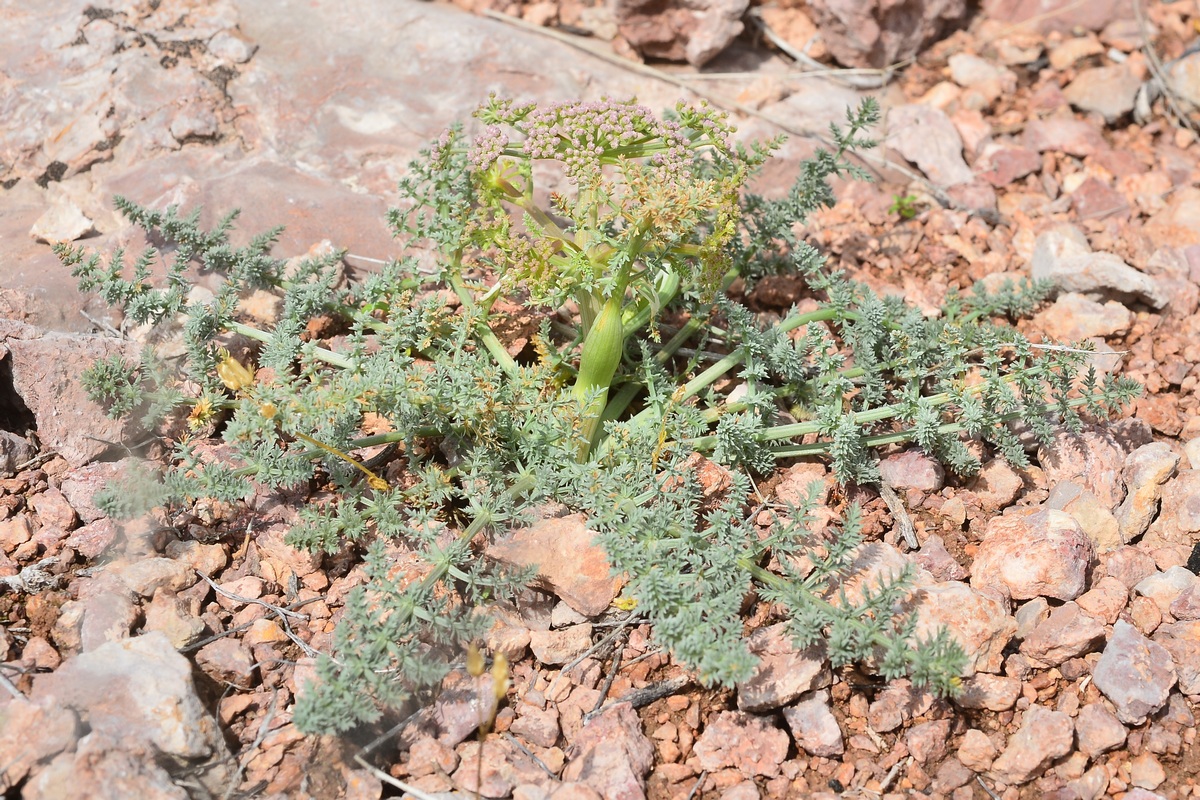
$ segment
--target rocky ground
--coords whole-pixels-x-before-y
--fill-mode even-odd
[[[1200,419],[1196,416],[1200,319],[1200,145],[1192,126],[1200,91],[1197,5],[992,1],[972,17],[955,2],[911,4],[929,9],[916,27],[888,18],[841,18],[822,0],[764,5],[688,3],[689,10],[569,2],[475,3],[469,8],[372,0],[341,4],[113,0],[57,3],[52,10],[0,5],[0,425],[0,789],[9,797],[376,797],[441,795],[534,798],[727,797],[1182,798],[1200,795],[1200,577]],[[747,138],[796,133],[760,181],[767,193],[785,187],[820,132],[864,91],[878,95],[887,113],[876,183],[839,185],[839,204],[810,221],[808,237],[860,280],[935,308],[950,288],[1008,276],[1049,277],[1060,292],[1020,326],[1034,338],[1094,341],[1097,365],[1135,377],[1147,387],[1129,418],[1061,440],[1022,471],[995,459],[964,483],[913,451],[886,453],[881,467],[914,521],[920,549],[909,553],[882,500],[864,493],[877,568],[918,564],[925,625],[947,624],[970,653],[972,673],[953,703],[855,671],[832,672],[820,650],[796,652],[761,613],[747,623],[762,671],[732,691],[705,691],[652,645],[647,630],[606,609],[600,553],[554,547],[587,535],[567,518],[518,534],[493,555],[516,561],[538,552],[548,587],[501,615],[488,644],[513,658],[513,686],[482,749],[473,734],[490,692],[455,673],[438,696],[385,740],[302,737],[291,722],[293,704],[362,570],[351,558],[319,559],[282,543],[302,496],[258,495],[243,508],[203,505],[165,525],[118,525],[98,512],[92,497],[147,444],[143,433],[106,420],[81,394],[76,376],[94,358],[132,347],[101,302],[78,294],[47,243],[85,239],[103,251],[132,239],[111,208],[114,192],[153,206],[204,204],[207,220],[240,206],[246,235],[284,223],[279,255],[302,254],[327,239],[346,249],[351,273],[396,254],[383,218],[408,157],[492,91],[540,100],[633,95],[654,108],[697,93],[733,109]],[[846,502],[818,463],[786,466],[768,484],[778,497],[825,477],[831,506]],[[749,300],[766,314],[791,305],[797,285],[780,278],[760,285]],[[788,52],[856,68],[802,76]],[[480,16],[496,9],[531,27]]]

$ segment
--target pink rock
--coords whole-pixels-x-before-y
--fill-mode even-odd
[[[977,212],[994,214],[999,206],[996,192],[992,185],[981,180],[972,180],[972,181],[951,186],[946,189],[947,196],[962,208]]]
[[[832,676],[825,646],[822,641],[804,650],[794,647],[785,622],[757,630],[750,638],[749,650],[760,659],[753,676],[737,685],[738,709],[750,712],[764,712],[788,705],[807,692],[829,686]]]
[[[1021,476],[1007,461],[1001,458],[995,458],[984,464],[968,486],[977,495],[984,509],[994,511],[1007,507],[1017,500],[1024,486]]]
[[[1129,219],[1131,212],[1130,206],[1124,195],[1105,182],[1095,177],[1088,177],[1071,194],[1071,203],[1079,220],[1114,218]]]
[[[516,748],[505,739],[491,739],[486,746],[477,741],[467,742],[460,749],[460,763],[451,778],[463,794],[495,799],[508,797],[513,791],[516,781],[508,759]]]
[[[905,741],[910,753],[916,761],[922,764],[936,763],[946,756],[948,748],[948,743],[950,736],[951,722],[948,718],[923,722],[915,725],[908,730],[905,737]]]
[[[628,703],[620,703],[591,719],[573,739],[567,753],[568,762],[563,773],[563,780],[584,783],[607,799],[644,797],[644,779],[654,763],[654,747],[643,731],[639,717]]]
[[[518,708],[518,715],[508,728],[511,732],[531,744],[541,747],[553,747],[557,742],[560,732],[557,710],[551,709],[542,709],[526,704]]]
[[[86,465],[79,469],[73,470],[63,478],[60,488],[65,497],[84,523],[94,522],[104,516],[95,504],[95,495],[106,487],[115,478],[126,473],[132,459],[118,462],[100,462]]]
[[[1090,652],[1104,642],[1105,632],[1103,624],[1082,612],[1075,602],[1068,602],[1052,611],[1047,619],[1035,628],[1031,635],[1021,643],[1020,652],[1049,665],[1056,666],[1067,660]]]
[[[1166,206],[1147,220],[1142,229],[1144,235],[1159,246],[1187,247],[1193,245],[1200,244],[1200,188],[1188,186],[1181,187],[1167,198]],[[1200,60],[1193,57],[1191,61],[1200,66]]]
[[[1153,641],[1162,646],[1171,654],[1178,678],[1179,691],[1186,695],[1200,694],[1200,621],[1188,620],[1160,625],[1153,635]]]
[[[91,402],[79,381],[81,373],[101,358],[120,355],[136,363],[136,353],[125,341],[95,336],[41,335],[29,326],[9,321],[0,321],[0,353],[7,353],[14,389],[35,416],[39,438],[46,447],[60,453],[72,467],[82,466],[133,436],[135,424],[111,420],[100,407]]]
[[[1124,620],[1118,620],[1114,625],[1111,637],[1093,671],[1093,683],[1115,705],[1118,718],[1127,725],[1141,725],[1149,715],[1165,705],[1177,677],[1170,652],[1161,645],[1149,640]]]
[[[645,57],[676,61],[687,61],[694,66],[701,66],[722,51],[744,28],[741,18],[748,6],[748,0],[619,0],[614,8],[618,31],[634,49]]]
[[[1127,604],[1129,597],[1129,589],[1118,579],[1109,574],[1096,582],[1091,589],[1078,597],[1076,603],[1084,613],[1105,624],[1113,624]]]
[[[1107,149],[1107,144],[1100,133],[1090,123],[1070,117],[1058,116],[1031,120],[1027,123],[1023,133],[1024,146],[1039,153],[1049,151],[1060,152],[1079,157],[1083,157],[1097,153]]]
[[[1070,32],[1077,28],[1095,31],[1100,31],[1115,19],[1128,14],[1127,7],[1121,0],[1090,0],[1084,4],[1073,0],[985,0],[982,5],[984,15],[989,19],[1008,24],[1020,24],[1041,33],[1055,31]]]
[[[1094,759],[1103,753],[1121,746],[1125,743],[1128,731],[1122,723],[1101,703],[1092,703],[1080,709],[1075,724],[1079,750]]]
[[[10,754],[10,761],[3,773],[9,786],[16,786],[31,772],[51,761],[57,755],[75,744],[78,734],[78,720],[71,710],[52,703],[35,703],[22,698],[14,698],[0,705],[0,750]]]
[[[819,757],[830,758],[841,755],[844,751],[843,736],[837,721],[830,708],[828,691],[820,690],[804,698],[794,705],[783,710],[784,719],[788,725],[797,746],[810,755]]]
[[[1093,543],[1069,515],[1061,511],[1041,510],[1029,515],[994,518],[988,524],[972,565],[972,585],[979,588],[993,586],[1013,599],[1028,599],[1039,596],[1068,600],[1073,599],[1083,593],[1089,568],[1096,555]]]
[[[117,538],[118,532],[116,524],[110,519],[104,518],[86,524],[72,532],[64,541],[65,546],[70,547],[85,558],[94,559],[101,555]]]
[[[1170,614],[1178,620],[1200,620],[1200,586],[1194,586],[1186,590],[1173,600],[1169,608]]]
[[[740,712],[722,711],[709,721],[693,748],[702,768],[712,772],[727,768],[736,768],[748,777],[766,776],[773,777],[780,774],[780,768],[788,753],[789,741],[788,735],[776,727],[766,718]]]
[[[585,515],[572,514],[564,517],[543,519],[526,528],[519,529],[488,547],[487,555],[500,563],[515,567],[538,566],[536,586],[555,594],[577,611],[587,617],[595,616],[606,610],[620,590],[624,581],[611,575],[611,567],[604,549],[595,542],[595,534],[587,528]]]
[[[1016,678],[980,673],[962,682],[962,692],[953,700],[956,706],[969,709],[985,709],[998,712],[1009,710],[1013,707],[1021,693],[1021,681]]]
[[[566,664],[587,650],[592,644],[592,626],[589,622],[557,630],[531,631],[529,645],[535,657],[543,664],[554,665]]]
[[[1124,450],[1111,433],[1096,431],[1086,431],[1081,435],[1077,436],[1066,433],[1057,434],[1051,447],[1039,447],[1038,460],[1045,471],[1048,483],[1052,486],[1064,480],[1073,481],[1089,490],[1099,502],[1111,509],[1115,508],[1125,499],[1125,487],[1121,477],[1126,455]]]
[[[1157,569],[1153,558],[1140,547],[1126,546],[1110,553],[1104,554],[1102,560],[1107,574],[1119,580],[1127,589],[1132,590],[1134,586],[1146,577],[1154,573]]]
[[[448,747],[455,747],[477,731],[481,724],[495,715],[498,707],[498,701],[493,690],[492,674],[488,673],[474,679],[461,670],[455,670],[443,680],[442,689],[431,710],[427,710],[425,721],[430,727],[424,729],[434,734],[440,743]],[[296,685],[300,685],[299,677]]]
[[[908,679],[897,679],[889,682],[887,686],[868,707],[867,721],[876,732],[885,733],[900,727],[907,720],[924,713],[932,706],[933,698],[929,692],[915,687]]]
[[[950,581],[924,587],[919,596],[917,638],[931,638],[940,628],[945,627],[966,653],[967,659],[963,673],[964,677],[980,672],[998,672],[1003,660],[1003,652],[1017,629],[1016,619],[1008,615],[1004,603],[986,595],[959,581]]]
[[[914,164],[932,181],[942,186],[970,183],[974,177],[963,157],[963,142],[956,128],[944,112],[931,106],[916,104],[907,104],[892,108],[887,115],[888,145]]]
[[[957,751],[958,759],[962,764],[978,773],[982,773],[990,768],[997,754],[997,750],[987,735],[978,729],[968,729],[964,733]]]
[[[211,677],[220,683],[248,689],[253,681],[255,668],[253,659],[247,648],[237,638],[225,637],[205,646],[196,652],[195,657],[197,664]]]
[[[1111,300],[1102,304],[1076,293],[1063,293],[1051,307],[1035,315],[1035,324],[1054,340],[1059,342],[1070,343],[1097,336],[1112,336],[1128,332],[1133,320],[1133,314],[1122,304]]]
[[[1185,567],[1174,566],[1162,571],[1157,571],[1140,581],[1134,588],[1135,594],[1150,598],[1162,613],[1167,613],[1173,602],[1187,590],[1200,588],[1200,578]]]
[[[57,527],[65,531],[69,531],[73,529],[78,520],[75,510],[71,507],[66,498],[58,489],[49,488],[43,492],[30,498],[29,503],[38,516],[39,520],[43,526],[48,525]]]
[[[946,549],[942,537],[931,533],[917,552],[912,554],[912,559],[920,566],[928,571],[939,582],[964,580],[969,574],[968,570],[958,563]]]
[[[967,4],[961,0],[912,0],[900,3],[875,0],[858,2],[854,0],[810,0],[807,6],[830,52],[843,66],[884,67],[913,56],[921,49],[965,21],[967,14]]]
[[[1083,70],[1064,88],[1064,97],[1080,111],[1100,113],[1110,125],[1133,110],[1136,96],[1142,82],[1124,63],[1111,66],[1099,67]]]
[[[931,492],[940,490],[944,484],[945,473],[939,462],[918,450],[907,450],[901,453],[890,455],[882,459],[879,464],[879,470],[885,482],[894,489],[917,489],[922,491]]]
[[[1062,712],[1048,710],[1038,705],[1032,705],[1025,711],[1019,730],[1011,736],[1003,753],[993,763],[988,775],[1009,785],[1026,783],[1041,774],[1054,760],[1070,753],[1072,748],[1074,728],[1071,717]]]
[[[210,717],[195,692],[188,660],[176,652],[163,634],[151,633],[140,637],[111,642],[66,662],[54,673],[38,676],[34,683],[32,698],[53,697],[60,706],[76,709],[94,732],[104,733],[118,740],[150,745],[164,755],[186,759],[204,758],[225,753],[225,746],[214,719]]]
[[[1166,483],[1162,491],[1161,508],[1157,519],[1150,524],[1141,544],[1143,549],[1149,550],[1171,544],[1190,546],[1200,540],[1200,470],[1187,470],[1181,472],[1173,479]]]
[[[1017,145],[995,142],[990,142],[984,146],[974,165],[975,174],[997,187],[1006,186],[1023,177],[1041,169],[1042,158],[1035,151]]]

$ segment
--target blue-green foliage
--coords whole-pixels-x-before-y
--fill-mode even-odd
[[[751,502],[750,478],[790,455],[825,454],[841,482],[878,481],[873,447],[912,440],[962,474],[979,466],[966,440],[980,437],[1017,464],[1027,456],[1007,424],[1016,419],[1044,441],[1060,425],[1077,425],[1077,406],[1106,414],[1136,391],[1130,382],[1080,373],[1081,353],[1037,350],[998,318],[1031,310],[1047,287],[1029,284],[951,296],[936,319],[825,268],[819,254],[795,238],[794,224],[833,199],[827,178],[857,172],[845,157],[878,112],[867,102],[844,132],[834,129],[835,149],[804,164],[794,190],[778,202],[747,195],[737,202],[698,197],[682,234],[664,228],[646,263],[662,277],[626,325],[639,346],[625,346],[601,440],[588,459],[580,403],[568,392],[581,336],[544,313],[530,356],[504,358],[490,332],[504,316],[492,310],[496,292],[462,280],[470,269],[493,262],[520,271],[520,253],[569,271],[592,292],[605,285],[570,248],[572,228],[558,230],[559,249],[546,249],[506,217],[502,200],[533,173],[493,135],[473,157],[488,169],[474,172],[459,130],[449,132],[400,185],[409,206],[390,215],[396,231],[432,241],[445,256],[432,276],[410,261],[394,262],[346,289],[335,281],[336,255],[288,268],[268,254],[278,230],[233,249],[226,238],[232,215],[208,233],[175,209],[157,213],[120,200],[118,207],[173,255],[161,286],[148,281],[154,250],[138,259],[126,280],[120,253],[107,263],[66,246],[58,251],[81,280],[139,323],[167,323],[184,314],[180,372],[107,360],[89,372],[88,387],[117,414],[145,408],[152,419],[189,410],[193,429],[212,425],[227,446],[222,460],[178,437],[163,475],[109,494],[106,507],[114,513],[208,497],[238,502],[259,487],[333,488],[332,497],[302,506],[290,542],[330,554],[352,546],[365,552],[366,582],[350,594],[331,649],[318,662],[319,681],[301,696],[295,719],[304,730],[345,730],[437,681],[465,644],[481,636],[488,623],[478,609],[519,589],[531,574],[493,569],[478,550],[488,538],[528,522],[550,501],[584,513],[658,640],[707,682],[728,683],[749,677],[756,663],[742,639],[742,607],[753,590],[787,612],[798,643],[826,639],[833,664],[870,659],[886,677],[906,675],[951,692],[964,655],[944,634],[915,642],[908,573],[865,588],[853,604],[841,590],[862,541],[853,510],[841,525],[818,531],[807,503],[780,511],[765,531]],[[816,309],[767,323],[718,289],[783,271],[803,276]],[[729,194],[770,151],[723,147],[688,164],[699,185]],[[221,348],[232,332],[255,343],[252,385],[232,385],[220,376],[232,357]],[[254,328],[238,312],[238,300],[257,288],[282,295],[282,312],[268,329]],[[698,450],[731,467],[731,487],[707,497],[688,460]],[[188,302],[184,272],[198,264],[227,278],[211,299]],[[649,147],[658,130],[679,150],[682,133],[639,116],[628,146]],[[333,318],[344,332],[335,346],[303,340],[310,319]],[[710,111],[680,117],[697,138],[726,135]],[[588,233],[603,245],[631,235],[614,216]],[[547,230],[572,201],[561,197],[525,230]],[[648,332],[654,320],[686,320],[667,344]],[[495,119],[521,123],[534,111],[492,102]],[[538,272],[540,300],[558,297],[548,276]],[[652,221],[667,225],[669,204]]]

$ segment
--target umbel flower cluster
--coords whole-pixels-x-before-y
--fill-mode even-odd
[[[829,176],[859,174],[847,159],[878,112],[868,101],[833,135],[834,148],[804,163],[789,195],[770,201],[743,188],[777,143],[743,149],[723,113],[682,105],[665,121],[632,102],[519,105],[494,98],[477,112],[482,132],[470,141],[455,127],[413,164],[389,220],[405,243],[437,249],[434,273],[405,258],[340,289],[333,257],[288,266],[269,255],[277,230],[236,249],[227,239],[232,215],[210,232],[173,208],[156,212],[118,198],[120,211],[166,246],[140,255],[128,277],[121,252],[106,260],[65,245],[58,252],[87,289],[95,289],[136,323],[167,328],[182,321],[180,367],[149,347],[139,365],[108,359],[86,375],[93,397],[117,414],[135,413],[164,433],[172,450],[162,475],[109,494],[108,510],[132,514],[156,506],[164,514],[203,497],[239,502],[257,487],[329,489],[302,508],[291,542],[328,553],[352,549],[363,555],[368,581],[350,596],[331,650],[320,658],[317,684],[302,696],[296,721],[308,730],[345,730],[436,682],[488,628],[484,609],[519,592],[531,573],[501,571],[480,555],[490,538],[536,519],[548,502],[583,512],[627,586],[615,614],[650,621],[658,641],[705,682],[731,683],[751,676],[756,663],[742,639],[742,610],[752,591],[788,620],[799,644],[824,640],[834,666],[860,661],[885,677],[907,675],[944,693],[953,691],[965,659],[946,632],[917,638],[908,573],[868,582],[850,600],[840,587],[855,575],[863,531],[853,508],[840,525],[818,525],[811,501],[777,508],[756,495],[751,478],[794,456],[826,456],[840,482],[875,483],[877,447],[912,441],[965,475],[978,467],[973,438],[1024,464],[1026,442],[1012,433],[1013,422],[1043,441],[1060,425],[1078,426],[1077,409],[1109,414],[1138,391],[1129,380],[1098,378],[1075,349],[1038,350],[1003,320],[1034,308],[1047,287],[1029,283],[951,296],[934,319],[826,268],[819,254],[795,238],[794,226],[832,199]],[[727,291],[781,271],[804,277],[806,309],[766,323]],[[278,294],[283,308],[272,326],[256,327],[239,309],[241,300],[258,289]],[[718,497],[707,496],[693,468],[700,452],[732,470],[731,486]],[[226,276],[213,298],[188,302],[184,273],[198,266]],[[523,350],[505,336],[520,306],[542,323]],[[220,435],[234,456],[231,464],[200,456],[200,435]],[[558,169],[557,192],[535,187],[534,163]],[[343,331],[335,342],[312,337],[314,319]],[[395,568],[399,556],[427,564],[419,577]],[[154,286],[148,267],[161,257],[168,277]]]

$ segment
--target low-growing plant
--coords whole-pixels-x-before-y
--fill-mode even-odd
[[[1130,380],[1098,378],[1075,349],[1037,349],[1002,319],[1032,310],[1048,287],[1029,283],[951,295],[936,318],[828,269],[817,252],[797,238],[795,227],[832,200],[830,176],[861,176],[847,154],[873,144],[862,135],[878,116],[870,100],[832,133],[834,148],[805,162],[790,193],[774,200],[747,191],[746,184],[779,142],[744,148],[722,112],[682,104],[666,120],[633,103],[609,101],[519,105],[493,98],[476,113],[483,132],[471,138],[453,127],[413,165],[390,223],[407,244],[433,246],[437,258],[397,260],[345,288],[338,283],[337,256],[290,265],[269,257],[276,230],[238,249],[229,243],[230,216],[209,233],[173,208],[161,213],[118,199],[120,211],[170,247],[165,283],[151,284],[152,250],[140,256],[127,280],[120,252],[107,262],[65,245],[58,251],[86,288],[96,288],[134,322],[161,325],[182,318],[182,356],[175,376],[151,349],[138,366],[106,361],[86,376],[94,397],[119,412],[187,413],[194,430],[216,425],[238,463],[215,462],[179,436],[162,479],[109,498],[124,511],[209,497],[235,502],[254,487],[333,486],[333,500],[305,504],[290,541],[317,550],[363,547],[367,583],[353,592],[313,689],[302,695],[295,719],[305,730],[345,730],[437,680],[489,624],[478,608],[519,589],[531,575],[498,570],[479,554],[489,535],[529,522],[551,501],[585,513],[617,572],[629,576],[625,596],[661,643],[705,682],[735,682],[751,676],[756,662],[744,643],[741,612],[751,587],[787,615],[798,645],[824,640],[834,666],[866,660],[884,677],[909,675],[943,693],[953,691],[965,657],[945,631],[918,641],[915,616],[900,603],[912,592],[910,571],[871,582],[854,603],[840,587],[857,569],[862,520],[853,508],[841,524],[821,528],[809,500],[784,509],[753,500],[752,479],[787,457],[822,455],[840,483],[878,483],[874,448],[912,441],[962,475],[980,466],[970,440],[983,440],[1017,465],[1026,463],[1025,447],[1012,422],[1043,443],[1059,425],[1079,426],[1078,407],[1106,415],[1137,392]],[[804,278],[804,305],[773,321],[752,313],[741,299],[756,282],[782,272]],[[731,468],[730,488],[713,498],[691,467],[697,452]],[[257,289],[283,298],[273,325],[252,325],[239,304]],[[196,266],[226,276],[211,298],[188,300],[186,272]],[[395,546],[421,553],[429,567],[419,579],[395,576]],[[325,343],[309,334],[318,318],[343,332]],[[518,340],[514,307],[537,323]],[[256,345],[236,357],[228,352],[238,341]],[[769,506],[773,524],[757,524]]]

